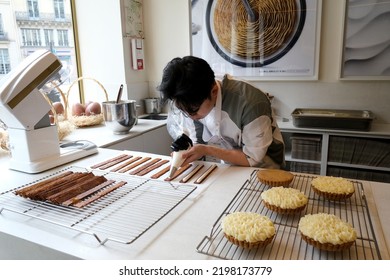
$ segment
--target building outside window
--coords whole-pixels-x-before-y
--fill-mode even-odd
[[[55,18],[58,19],[65,19],[65,15],[64,2],[63,0],[54,0],[54,6]]]
[[[58,36],[58,46],[63,46],[61,47],[68,46],[69,46],[68,34],[68,30],[59,30],[61,29],[57,30]]]
[[[10,63],[8,51],[7,49],[0,49],[0,74],[6,74],[10,72]]]
[[[0,2],[0,63],[0,79],[20,63],[21,61],[34,52],[40,49],[45,49],[49,50],[58,57],[64,67],[60,72],[63,76],[61,87],[65,93],[69,85],[78,78],[74,39],[71,5],[71,0],[6,0]],[[57,92],[52,92],[49,96],[52,100],[59,99],[60,94]],[[77,98],[77,94],[72,96]]]
[[[3,25],[2,15],[0,12],[0,37],[3,37],[5,35]]]
[[[54,46],[54,34],[53,29],[44,29],[45,45],[46,46],[50,47],[51,48],[55,47]]]
[[[22,46],[42,46],[42,43],[39,29],[23,28],[22,30],[21,28],[22,38]]]
[[[29,17],[32,18],[39,18],[39,11],[38,4],[38,0],[29,0],[27,1],[28,5],[28,9]]]

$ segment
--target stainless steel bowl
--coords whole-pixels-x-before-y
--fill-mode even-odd
[[[144,100],[145,106],[145,110],[146,114],[157,114],[161,113],[161,109],[160,98],[147,98],[145,99]]]
[[[105,125],[111,129],[114,134],[127,134],[135,124],[137,119],[136,104],[136,100],[123,100],[118,103],[115,101],[107,101],[102,103],[103,114]]]

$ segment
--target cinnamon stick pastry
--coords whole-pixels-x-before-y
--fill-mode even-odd
[[[63,206],[69,206],[71,205],[79,202],[86,197],[98,191],[115,182],[114,180],[107,180],[107,181],[97,186],[82,193],[74,197],[73,197],[62,203]]]
[[[111,162],[112,161],[122,158],[128,155],[125,154],[120,155],[115,157],[102,162],[94,165],[90,167],[93,169],[95,169],[105,165]]]
[[[180,180],[180,183],[186,183],[196,174],[205,166],[202,163],[201,165],[197,165],[190,173]]]
[[[66,171],[56,176],[52,177],[31,185],[15,191],[15,193],[16,195],[25,196],[25,194],[32,190],[35,190],[40,187],[44,186],[53,182],[56,180],[60,179],[74,173],[71,171]]]
[[[154,164],[162,160],[158,158],[155,158],[139,167],[128,174],[133,175],[135,175],[140,172],[144,170]]]
[[[73,205],[76,207],[81,208],[93,202],[107,194],[122,186],[126,184],[126,182],[122,181],[121,181],[116,184],[110,187],[105,189],[98,193],[85,200],[79,202]]]
[[[129,166],[120,170],[120,171],[118,172],[123,173],[132,169],[151,159],[150,157],[144,157],[146,158],[142,158]]]
[[[125,182],[120,182],[114,185],[111,185],[116,182],[113,180],[109,180],[103,176],[99,176],[95,175],[91,172],[78,172],[66,171],[52,178],[47,179],[17,191],[16,194],[34,200],[45,200],[56,204],[60,204],[64,206],[77,205],[76,207],[81,207],[99,198],[121,186],[127,183]],[[91,198],[84,200],[87,196],[91,196]]]
[[[44,199],[46,198],[41,198],[43,193],[49,190],[54,189],[68,183],[78,179],[79,178],[86,175],[88,173],[84,173],[76,172],[63,177],[59,178],[47,184],[44,184],[34,189],[30,189],[30,190],[24,193],[24,197],[26,197],[32,199]]]
[[[168,166],[158,172],[151,176],[152,179],[157,179],[159,178],[166,173],[169,172],[170,168],[170,166]]]
[[[72,187],[73,186],[83,182],[94,177],[95,176],[91,173],[77,173],[78,176],[73,178],[69,178],[70,180],[65,181],[60,184],[55,185],[40,192],[34,197],[31,198],[35,199],[40,200],[45,200],[50,196],[54,194],[58,193]]]
[[[186,164],[186,165],[179,168],[173,176],[174,177],[168,177],[164,180],[167,181],[171,181],[178,177],[179,176],[189,168],[191,167],[191,164]]]
[[[134,157],[118,166],[110,170],[111,172],[115,172],[119,171],[123,168],[124,168],[130,164],[142,158],[143,157],[136,156],[138,157]]]
[[[99,167],[99,169],[104,170],[111,167],[128,159],[132,157],[131,155],[125,155],[125,156],[115,160],[111,160],[111,161]]]
[[[141,172],[136,173],[136,175],[141,176],[143,176],[156,169],[165,164],[169,162],[169,160],[162,160],[158,162],[147,168],[144,168],[146,169],[139,171]]]
[[[69,188],[50,196],[46,199],[54,203],[60,204],[66,201],[71,198],[76,196],[88,190],[93,188],[108,180],[103,176],[92,176],[94,177],[88,179]]]
[[[217,167],[217,165],[215,164],[213,164],[193,183],[198,184],[199,184],[203,182]]]

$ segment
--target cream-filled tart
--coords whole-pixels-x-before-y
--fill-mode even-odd
[[[332,214],[320,213],[316,214],[308,214],[301,218],[299,222],[298,228],[304,241],[313,246],[319,249],[329,251],[341,251],[350,248],[356,240],[357,236],[356,230],[348,223],[342,220],[338,217]]]
[[[332,200],[343,200],[349,198],[354,194],[355,190],[352,182],[341,177],[325,176],[319,176],[311,181],[311,185],[315,193],[327,199]]]
[[[308,202],[307,196],[302,192],[296,189],[292,188],[276,187],[271,188],[261,193],[261,197],[264,204],[267,208],[278,213],[285,214],[291,214],[299,212],[303,210],[306,206]]]
[[[275,227],[272,221],[268,217],[261,215],[257,213],[249,212],[236,212],[229,214],[223,218],[221,225],[224,236],[232,243],[236,245],[246,249],[250,249],[256,247],[264,247],[270,243],[274,237],[276,233]]]
[[[277,187],[279,186],[288,187],[291,182],[293,181],[294,175],[291,173],[287,171],[275,169],[262,169],[257,172],[257,177],[259,181],[271,187]]]

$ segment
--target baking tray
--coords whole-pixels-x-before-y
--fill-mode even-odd
[[[366,131],[370,130],[372,121],[374,117],[371,111],[365,110],[346,110],[324,109],[296,108],[292,113],[293,122],[294,126],[298,127],[317,128],[338,129],[349,130],[359,130]]]

